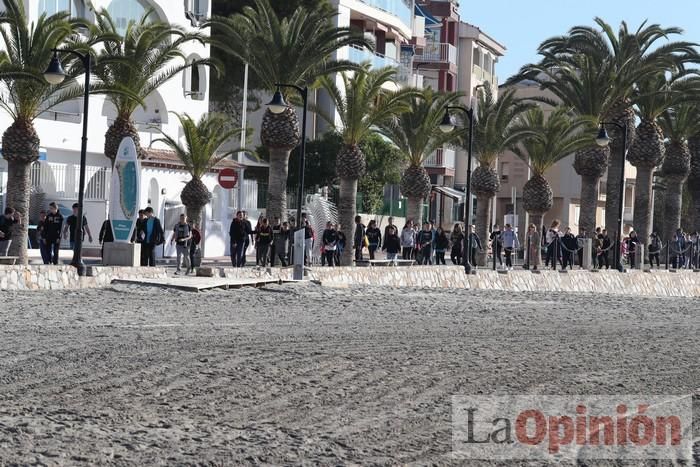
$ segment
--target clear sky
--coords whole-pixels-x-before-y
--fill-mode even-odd
[[[566,33],[572,25],[594,25],[593,20],[597,15],[613,26],[616,32],[621,21],[626,21],[630,29],[636,30],[643,21],[647,20],[665,27],[674,26],[682,28],[685,32],[680,39],[700,43],[700,0],[505,0],[495,1],[477,0],[460,0],[460,15],[463,20],[476,26],[508,48],[506,55],[500,59],[497,68],[499,83],[503,83],[524,64],[539,60],[536,50],[540,43],[546,38]]]

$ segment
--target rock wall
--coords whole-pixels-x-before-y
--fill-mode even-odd
[[[311,268],[308,272],[307,278],[330,286],[367,285],[400,287],[467,288],[512,291],[549,291],[586,292],[656,296],[700,297],[700,273],[687,270],[675,271],[658,270],[652,271],[631,270],[622,274],[614,270],[599,271],[574,270],[566,272],[554,271],[533,272],[524,270],[508,271],[479,270],[476,275],[467,276],[462,267],[450,266],[418,266],[414,267],[376,267],[354,268],[345,267],[329,268]],[[282,280],[291,280],[292,269],[245,269],[223,268],[220,275],[231,278],[259,277],[265,273]]]
[[[129,279],[146,278],[166,278],[165,268],[139,267],[87,267],[86,276],[82,277],[78,276],[76,269],[69,265],[49,266],[45,265],[37,266],[0,266],[0,290],[48,290],[89,288],[102,287],[110,284],[114,278],[125,278]]]

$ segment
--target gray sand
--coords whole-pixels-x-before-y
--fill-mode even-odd
[[[451,394],[698,394],[700,385],[698,300],[581,295],[404,289],[331,289],[313,285],[284,285],[258,289],[190,293],[122,286],[88,291],[2,294],[0,306],[0,463],[63,465],[243,464],[451,464]]]

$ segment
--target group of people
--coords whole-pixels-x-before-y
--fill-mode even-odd
[[[41,257],[44,264],[58,264],[61,240],[68,240],[71,249],[74,248],[78,233],[78,209],[79,205],[75,202],[72,206],[72,214],[65,219],[59,210],[58,205],[54,202],[50,202],[47,210],[41,210],[39,216],[39,220],[37,224],[37,235]],[[82,223],[82,227],[80,233],[82,242],[87,236],[91,243],[93,239],[86,216],[83,214]]]
[[[469,256],[471,263],[475,263],[477,252],[484,249],[481,240],[475,232],[475,225],[470,227],[471,244],[467,243],[468,238],[463,231],[460,224],[455,224],[451,232],[448,232],[440,226],[436,226],[435,220],[423,222],[422,227],[409,219],[401,231],[400,235],[401,257],[405,260],[413,260],[422,265],[446,265],[445,255],[449,252],[451,262],[456,265],[462,264],[466,251],[471,247]]]

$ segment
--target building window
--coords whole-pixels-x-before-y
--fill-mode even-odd
[[[72,13],[71,8],[71,0],[39,0],[39,10],[38,8],[39,15],[44,14],[48,16],[53,15],[60,12],[67,12]]]
[[[208,10],[208,0],[185,0],[185,16],[190,20],[192,27],[197,27],[202,19],[206,17]]]
[[[204,65],[194,65],[183,71],[183,83],[184,95],[193,100],[203,100],[206,92],[206,71]],[[188,59],[188,63],[192,63],[195,60],[199,60],[198,56],[193,56]]]
[[[112,0],[107,9],[115,24],[119,33],[123,34],[131,21],[138,22],[147,10],[141,2],[137,0]]]

